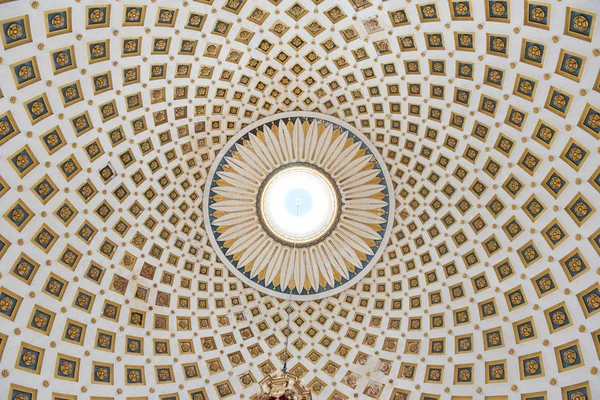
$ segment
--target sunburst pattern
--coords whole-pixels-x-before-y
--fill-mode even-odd
[[[342,290],[367,272],[382,250],[389,236],[393,216],[388,212],[393,205],[393,196],[389,190],[391,180],[380,157],[366,138],[349,125],[329,117],[313,113],[290,113],[276,116],[249,126],[231,140],[213,166],[209,179],[210,190],[205,191],[205,220],[216,249],[220,249],[223,262],[248,283],[273,295],[291,294],[320,298]],[[261,191],[270,176],[284,168],[297,165],[313,167],[332,181],[339,198],[338,211],[333,225],[322,234],[298,246],[282,240],[266,226],[260,204]]]

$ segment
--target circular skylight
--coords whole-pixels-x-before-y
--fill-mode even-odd
[[[259,214],[266,229],[272,237],[281,242],[291,245],[304,246],[322,239],[331,229],[339,214],[339,195],[335,186],[327,174],[307,164],[290,164],[275,171],[267,179],[262,186],[258,209]]]
[[[394,202],[391,179],[377,150],[357,129],[335,118],[316,113],[292,112],[268,117],[246,127],[230,140],[219,154],[209,173],[204,198],[204,216],[209,238],[222,262],[237,276],[247,284],[273,296],[303,300],[317,299],[338,293],[362,279],[378,260],[391,234]]]

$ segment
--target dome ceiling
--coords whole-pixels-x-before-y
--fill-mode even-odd
[[[0,397],[12,399],[250,399],[263,376],[282,366],[286,333],[291,333],[288,368],[304,378],[316,399],[587,399],[600,395],[597,377],[600,353],[599,215],[600,47],[596,21],[600,3],[591,0],[551,1],[455,0],[375,1],[285,0],[119,1],[0,1],[0,209]],[[203,222],[205,184],[217,155],[238,132],[262,118],[289,111],[312,111],[338,118],[362,132],[381,156],[392,179],[395,200],[391,238],[374,268],[353,287],[317,301],[293,302],[290,332],[286,328],[288,303],[247,286],[222,263]]]

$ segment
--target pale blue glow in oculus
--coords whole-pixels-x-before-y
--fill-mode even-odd
[[[310,191],[303,188],[296,188],[289,191],[285,198],[285,206],[288,212],[293,215],[303,216],[307,214],[311,210],[313,206],[312,197]]]
[[[288,242],[309,242],[320,238],[329,231],[336,219],[338,208],[337,192],[330,180],[320,172],[312,168],[304,166],[295,166],[284,169],[270,177],[264,188],[260,209],[266,227],[277,237]]]

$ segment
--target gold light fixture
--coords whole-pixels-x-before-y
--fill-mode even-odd
[[[282,371],[278,371],[273,374],[266,377],[259,383],[260,388],[259,393],[256,398],[256,400],[312,400],[312,396],[310,390],[305,387],[301,381],[301,379],[292,373]]]

